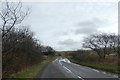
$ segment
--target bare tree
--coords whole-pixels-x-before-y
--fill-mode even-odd
[[[118,38],[119,37],[114,34],[101,33],[99,34],[93,34],[84,40],[83,47],[92,49],[93,50],[97,52],[97,53],[100,57],[101,58],[105,58],[107,54],[108,56],[110,54],[114,51],[117,52]]]
[[[29,9],[29,8],[25,10],[24,10],[21,2],[17,3],[10,2],[6,2],[2,4],[4,5],[3,6],[0,12],[0,16],[2,20],[2,29],[1,27],[2,33],[2,38],[9,33],[12,28],[16,26],[14,25],[20,24],[30,12]]]
[[[97,53],[101,59],[104,55],[103,52],[103,50],[100,45],[98,36],[96,35],[90,35],[89,37],[84,39],[83,47],[85,48],[89,48],[96,52],[97,52]]]

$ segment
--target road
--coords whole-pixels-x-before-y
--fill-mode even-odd
[[[70,62],[67,58],[59,57],[57,58],[53,61],[49,63],[43,71],[41,75],[40,74],[39,78],[66,78],[73,79],[78,78],[80,80],[94,80],[92,79],[97,80],[118,80],[117,77],[117,75],[116,75],[102,71],[87,67],[75,64],[75,63]]]

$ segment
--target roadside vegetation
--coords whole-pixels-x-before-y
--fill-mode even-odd
[[[44,60],[40,63],[39,63],[27,68],[28,69],[25,69],[22,71],[15,73],[11,75],[10,74],[10,78],[36,78],[40,76],[39,73],[40,75],[43,70],[44,70],[45,66],[47,66],[48,63],[52,61],[55,57],[53,56],[44,56]]]
[[[30,13],[30,9],[23,6],[21,2],[17,3],[8,2],[4,2],[3,4],[2,2],[2,7],[0,11],[0,21],[2,21],[1,27],[0,30],[2,30],[2,78],[7,78],[12,74],[17,73],[21,71],[23,71],[23,74],[20,76],[25,75],[22,77],[27,76],[33,76],[35,75],[37,70],[38,70],[38,67],[43,67],[40,65],[44,64],[43,65],[47,63],[48,62],[44,62],[44,56],[47,55],[54,55],[55,51],[52,47],[48,46],[46,46],[42,45],[38,39],[34,37],[34,32],[32,32],[28,26],[26,26],[27,24],[23,26],[20,24],[25,20],[23,19],[27,18]],[[30,72],[30,70],[24,72],[24,70],[28,69],[30,67],[32,68]],[[33,73],[28,73],[31,72]]]

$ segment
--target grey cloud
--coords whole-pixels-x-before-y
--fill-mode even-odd
[[[104,21],[98,18],[92,18],[92,19],[84,21],[81,22],[77,24],[77,29],[75,30],[75,34],[89,34],[95,32],[96,32],[99,27],[103,27]],[[102,25],[101,26],[101,24],[102,24]]]
[[[62,45],[69,46],[78,44],[80,42],[75,41],[71,39],[66,39],[68,40],[59,41],[59,44]]]
[[[93,28],[79,28],[81,29],[77,29],[75,32],[75,34],[89,34],[97,31],[97,29]]]
[[[58,42],[59,46],[58,49],[61,50],[59,49],[67,51],[68,50],[77,50],[81,48],[81,43],[78,41],[76,41],[72,39],[65,39],[67,40],[63,40]]]
[[[104,23],[104,21],[100,19],[95,17],[96,18],[94,18],[80,22],[78,25],[78,26],[82,26],[86,27],[90,26],[91,27],[97,27],[95,26],[100,27],[101,25],[99,24]]]

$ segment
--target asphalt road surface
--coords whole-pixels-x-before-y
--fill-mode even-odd
[[[108,73],[103,71],[97,70],[92,68],[79,65],[76,64],[71,62],[66,58],[59,57],[57,58],[53,61],[49,63],[43,71],[41,75],[40,74],[39,78],[64,78],[73,79],[78,78],[80,80],[94,80],[92,79],[97,80],[119,80],[117,79],[118,77],[118,76],[114,74]]]

